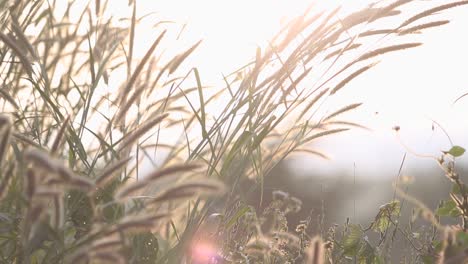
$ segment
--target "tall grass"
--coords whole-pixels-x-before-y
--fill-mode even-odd
[[[198,49],[200,41],[172,56],[165,55],[163,45],[172,45],[165,29],[155,28],[153,42],[142,58],[135,58],[136,29],[143,14],[136,14],[138,1],[128,1],[132,14],[124,23],[110,16],[107,8],[112,2],[98,0],[80,8],[79,1],[70,1],[61,15],[54,11],[59,1],[19,1],[0,1],[0,72],[2,113],[0,117],[0,257],[4,263],[198,263],[322,263],[326,260],[346,261],[354,242],[350,240],[343,248],[334,247],[342,253],[322,255],[334,248],[318,236],[312,240],[307,231],[311,219],[301,222],[295,233],[288,230],[286,216],[299,210],[302,202],[284,193],[276,192],[272,203],[265,206],[263,183],[268,173],[291,153],[301,151],[320,156],[325,156],[309,146],[322,137],[342,132],[359,125],[341,120],[342,114],[357,109],[360,104],[353,102],[332,112],[323,111],[324,105],[350,82],[375,66],[380,55],[420,46],[408,35],[448,23],[437,18],[434,13],[468,3],[461,1],[434,7],[430,3],[405,0],[375,4],[357,12],[343,16],[339,11],[308,12],[290,22],[271,41],[269,46],[257,49],[255,58],[237,71],[225,76],[225,86],[212,91],[203,85],[203,73],[191,66],[185,71],[187,58]],[[373,263],[381,258],[371,246],[364,255]],[[413,14],[405,9],[408,5],[419,5],[424,11]],[[255,204],[249,204],[246,197],[257,192],[261,193]],[[212,104],[224,99],[224,109],[213,110]],[[123,72],[126,80],[118,84],[114,82]],[[144,164],[153,168],[148,172],[141,170]]]

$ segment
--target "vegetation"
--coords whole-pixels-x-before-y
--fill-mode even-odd
[[[468,192],[455,170],[454,159],[465,151],[456,145],[437,160],[454,186],[449,199],[434,211],[397,189],[402,196],[415,204],[415,218],[426,219],[426,232],[417,236],[399,223],[401,204],[396,198],[380,208],[374,222],[367,228],[348,222],[343,227],[335,226],[320,233],[309,233],[313,214],[292,229],[286,218],[300,210],[301,201],[284,192],[275,191],[270,202],[262,185],[271,170],[293,152],[301,152],[324,157],[322,153],[311,148],[310,144],[322,137],[342,132],[360,125],[340,119],[343,114],[360,107],[355,101],[332,112],[323,111],[326,101],[344,89],[348,83],[376,65],[376,60],[383,54],[418,47],[414,34],[446,24],[449,20],[438,20],[436,13],[468,3],[463,0],[433,7],[430,1],[423,2],[408,0],[384,1],[343,17],[338,16],[339,9],[314,13],[309,11],[292,21],[273,38],[269,47],[257,49],[255,58],[237,71],[224,77],[225,87],[212,88],[204,86],[198,69],[190,66],[188,71],[183,70],[187,59],[199,47],[200,41],[176,55],[167,56],[161,46],[173,42],[159,24],[154,30],[157,37],[142,58],[135,58],[135,30],[143,17],[136,13],[137,1],[128,1],[133,14],[126,20],[117,20],[107,11],[111,1],[95,1],[83,7],[79,1],[70,1],[62,14],[57,14],[56,7],[62,1],[0,1],[0,106],[0,258],[1,263],[351,263],[389,263],[394,238],[401,235],[413,245],[411,257],[406,262],[445,263],[460,263],[466,258],[468,219]],[[460,219],[459,226],[446,226],[439,220],[443,215]],[[411,13],[404,8],[410,5],[419,5],[423,11]],[[219,111],[212,105],[222,99],[225,107]],[[380,234],[379,239],[371,240],[366,235],[372,233]],[[122,75],[127,76],[122,83],[114,83]],[[248,198],[259,192],[255,202]],[[148,174],[143,168],[152,167]]]

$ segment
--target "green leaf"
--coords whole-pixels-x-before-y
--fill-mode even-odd
[[[376,259],[376,252],[374,248],[366,241],[362,246],[359,251],[359,264],[373,264],[377,262]]]
[[[363,232],[359,225],[349,225],[349,230],[343,240],[344,251],[344,255],[349,256],[356,256],[358,253],[360,248],[360,244],[363,234]]]
[[[461,189],[459,185],[457,184],[453,184],[452,188],[451,193],[458,195],[462,194],[461,193]]]
[[[454,208],[454,209],[450,211],[449,216],[453,217],[457,217],[461,215],[461,213],[458,208]]]
[[[244,207],[237,211],[237,212],[229,221],[226,226],[227,228],[228,229],[232,227],[240,218],[246,214],[246,213],[251,211],[251,207],[249,206],[244,206]]]
[[[449,201],[444,201],[440,207],[438,208],[437,209],[435,213],[439,216],[452,216],[454,209],[457,213],[458,211],[458,209],[456,207],[456,203],[452,200],[447,200]]]
[[[447,153],[453,156],[454,157],[458,157],[462,156],[465,152],[465,149],[463,147],[457,146],[453,146],[450,150],[445,152],[446,153]]]
[[[377,232],[385,232],[388,228],[391,222],[391,217],[397,217],[400,213],[401,206],[399,201],[396,200],[389,203],[385,204],[380,207],[379,212],[375,218],[374,221],[371,226],[372,230],[376,231]]]

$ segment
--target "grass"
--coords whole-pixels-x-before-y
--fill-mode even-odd
[[[1,83],[0,148],[0,257],[2,263],[110,263],[379,263],[388,261],[387,252],[395,234],[400,234],[410,242],[414,240],[398,223],[401,202],[395,200],[381,207],[375,220],[368,229],[348,222],[342,229],[334,227],[317,235],[308,233],[313,215],[300,223],[295,230],[289,230],[288,216],[301,210],[301,201],[281,191],[273,192],[271,202],[265,202],[263,185],[269,173],[292,152],[301,152],[326,157],[312,146],[315,140],[360,126],[340,118],[347,112],[356,110],[361,104],[353,102],[331,112],[324,112],[327,101],[353,81],[375,66],[382,55],[421,46],[413,34],[443,25],[449,20],[437,20],[435,13],[465,5],[468,1],[453,2],[439,6],[408,0],[380,3],[343,17],[336,10],[305,14],[293,20],[272,39],[268,47],[257,49],[255,59],[225,77],[225,87],[210,89],[203,84],[202,73],[195,67],[186,65],[188,56],[197,51],[198,42],[174,55],[166,55],[162,46],[173,43],[164,29],[155,28],[155,39],[142,58],[135,58],[136,29],[142,17],[136,11],[137,1],[128,1],[132,15],[122,24],[108,14],[109,1],[95,1],[80,9],[79,1],[69,1],[63,15],[56,14],[57,1],[19,1],[0,1],[0,79]],[[414,248],[414,262],[449,263],[466,258],[466,231],[468,227],[467,192],[450,159],[463,154],[460,147],[454,147],[437,160],[457,189],[435,213],[399,191],[407,199],[415,203],[434,230],[433,241]],[[438,217],[446,213],[461,219],[460,229],[449,229],[439,223]],[[369,231],[379,233],[381,239],[375,243],[364,238]],[[220,100],[224,100],[224,108],[214,112],[209,109]],[[423,11],[412,13],[405,8],[410,5],[419,5]],[[115,76],[123,73],[126,78],[115,87]],[[260,199],[252,203],[248,198],[258,191]],[[141,172],[144,164],[153,167],[148,173]]]

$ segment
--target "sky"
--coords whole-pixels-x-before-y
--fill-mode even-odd
[[[468,147],[468,97],[454,104],[455,99],[468,91],[467,65],[468,61],[468,32],[466,28],[468,24],[468,7],[462,7],[453,10],[445,11],[442,17],[450,19],[451,23],[442,27],[426,31],[417,39],[424,42],[423,47],[384,56],[378,66],[351,82],[332,104],[340,106],[355,102],[363,102],[363,107],[347,116],[348,120],[363,124],[371,130],[356,130],[321,140],[315,147],[330,156],[332,160],[321,160],[315,157],[296,156],[289,159],[289,164],[299,175],[309,175],[313,173],[348,173],[356,168],[358,176],[371,177],[392,177],[398,170],[402,157],[408,150],[403,145],[420,154],[438,156],[441,150],[448,150],[451,145],[442,128],[449,134],[453,144]],[[174,32],[182,31],[181,38],[175,45],[186,47],[202,39],[202,44],[192,58],[201,72],[205,83],[216,85],[220,83],[222,74],[227,74],[246,63],[255,53],[256,47],[265,43],[289,19],[302,14],[312,2],[308,0],[255,0],[222,1],[218,0],[173,0],[169,1],[137,1],[137,13],[142,14],[155,11],[153,18],[170,21]],[[329,9],[341,4],[344,13],[364,6],[372,1],[335,1],[316,1],[312,8]],[[143,53],[155,37],[151,33],[151,27],[143,25],[136,33],[137,46],[134,51]],[[413,168],[435,166],[435,161],[409,154],[405,166],[409,171]],[[114,10],[126,10],[127,1],[112,1]],[[402,127],[398,135],[391,128],[397,125]],[[441,4],[445,1],[427,1]],[[466,163],[466,156],[459,160]]]

